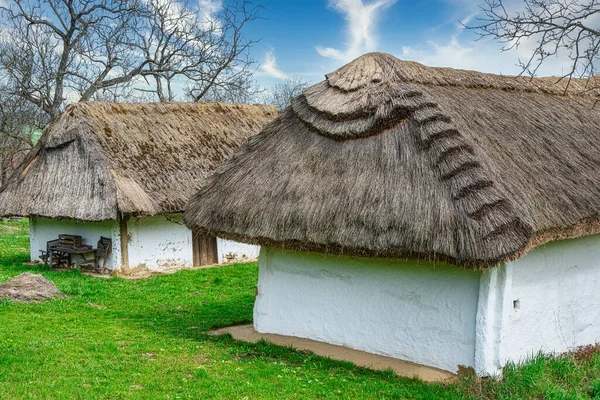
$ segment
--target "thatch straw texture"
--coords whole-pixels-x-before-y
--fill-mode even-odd
[[[257,244],[308,251],[375,257],[439,260],[467,267],[488,267],[520,256],[528,250],[550,240],[600,233],[600,112],[585,81],[573,80],[567,90],[564,82],[555,85],[556,78],[527,79],[440,68],[431,68],[412,62],[401,61],[387,54],[369,53],[328,75],[326,80],[305,90],[282,114],[224,164],[192,200],[185,213],[185,221],[193,229],[223,237]]]
[[[273,107],[208,103],[121,104],[91,102],[71,105],[45,132],[24,163],[7,185],[0,189],[0,215],[32,215],[93,221],[116,219],[118,212],[140,216],[183,211],[183,207],[217,165],[229,157],[234,149],[242,145],[249,137],[258,133],[265,123],[273,119],[277,112]]]

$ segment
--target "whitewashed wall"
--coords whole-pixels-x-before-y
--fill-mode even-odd
[[[60,220],[37,217],[34,216],[30,218],[30,255],[32,260],[39,260],[40,250],[46,250],[46,242],[57,239],[59,234],[67,234],[80,235],[84,244],[88,244],[96,247],[97,243],[101,236],[112,238],[113,250],[106,265],[110,269],[120,266],[120,254],[119,225],[117,221],[90,222],[85,222],[73,220]]]
[[[219,238],[217,239],[218,261],[220,264],[229,262],[254,260],[258,258],[260,250],[260,246],[252,245]]]
[[[305,253],[262,247],[259,262],[258,292],[254,312],[254,324],[256,331],[303,337],[433,366],[455,372],[459,364],[474,365],[475,325],[480,277],[480,273],[441,264],[415,263],[393,260],[378,260]]]
[[[128,270],[138,269],[154,271],[176,268],[189,268],[193,266],[192,232],[182,223],[182,213],[139,218],[131,217],[127,221],[128,244]],[[59,220],[36,217],[31,217],[30,222],[31,260],[39,259],[40,254],[39,250],[45,250],[47,242],[58,238],[59,233],[81,235],[84,243],[95,247],[101,235],[113,239],[113,248],[106,266],[110,269],[121,269],[121,250],[119,222],[115,220],[100,222],[85,222],[73,220]],[[257,259],[260,247],[218,238],[217,242],[219,263],[224,263],[230,261],[242,261]]]
[[[129,218],[127,223],[129,239],[128,245],[129,269],[144,268],[152,271],[156,271],[174,268],[193,267],[192,234],[182,221],[182,214],[170,214],[139,218]]]
[[[183,224],[182,213],[139,218],[129,218],[128,223],[129,244],[128,248],[129,258],[129,269],[140,267],[155,271],[176,268],[193,267],[192,232]],[[252,260],[258,257],[260,247],[217,238],[218,263],[224,263],[230,260],[235,261]]]
[[[482,271],[470,271],[448,265],[394,260],[376,260],[287,251],[263,247],[260,254],[258,292],[254,312],[254,325],[257,331],[308,338],[411,361],[455,372],[459,365],[473,367],[480,376],[500,374],[507,361],[520,362],[541,351],[545,353],[562,352],[584,345],[600,343],[600,234],[576,239],[553,242],[538,248],[516,261]]]
[[[518,361],[541,350],[546,353],[561,352],[580,346],[600,342],[600,234],[576,239],[553,242],[534,250],[520,259],[506,265],[506,274],[502,336],[499,338],[499,364],[504,365],[507,360]]]

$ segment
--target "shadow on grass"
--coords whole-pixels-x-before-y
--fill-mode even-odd
[[[20,253],[15,254],[0,254],[0,258],[2,262],[2,264],[6,266],[10,266],[10,269],[15,271],[22,270],[22,272],[34,272],[40,268],[37,266],[23,266],[23,263],[29,262],[29,256]]]
[[[262,340],[256,343],[252,343],[236,340],[229,334],[215,336],[208,333],[208,331],[229,326],[252,323],[251,318],[238,318],[234,317],[238,313],[240,299],[230,299],[232,300],[207,302],[200,307],[187,310],[186,315],[180,315],[174,316],[170,310],[158,311],[149,314],[131,315],[131,321],[140,329],[150,330],[157,333],[203,342],[208,342],[215,346],[226,350],[232,360],[242,363],[258,360],[266,360],[282,362],[288,366],[314,368],[337,374],[348,374],[354,377],[368,378],[381,380],[408,388],[417,386],[421,389],[427,387],[435,392],[444,389],[447,396],[448,387],[453,385],[441,383],[428,384],[418,379],[397,376],[392,369],[379,371],[359,366],[349,362],[340,361],[317,355],[309,351],[297,350],[289,346],[281,346]],[[249,301],[245,301],[247,314],[251,314],[254,301],[253,296]],[[223,315],[223,318],[215,318],[214,313]],[[156,321],[171,321],[167,323],[156,324]]]

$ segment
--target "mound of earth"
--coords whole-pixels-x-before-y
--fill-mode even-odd
[[[58,296],[65,297],[57,288],[54,283],[48,280],[41,275],[26,272],[10,280],[0,284],[0,299],[4,298],[8,298],[15,301],[24,302],[41,301]]]

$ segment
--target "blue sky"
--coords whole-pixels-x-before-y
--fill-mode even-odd
[[[444,66],[506,74],[516,74],[520,72],[516,64],[520,57],[526,57],[530,46],[526,43],[518,50],[502,53],[501,44],[488,40],[475,41],[476,37],[472,31],[464,30],[459,22],[475,21],[482,0],[426,0],[417,1],[399,0],[267,0],[262,14],[264,20],[254,21],[247,31],[249,37],[261,39],[253,50],[253,56],[261,64],[256,77],[263,86],[268,87],[286,77],[297,76],[314,83],[322,80],[325,73],[332,71],[363,53],[371,51],[384,51],[403,59],[415,60],[431,66]],[[567,60],[552,60],[540,71],[540,75],[559,75],[567,66]],[[507,0],[509,10],[515,10],[523,3],[518,0]]]

